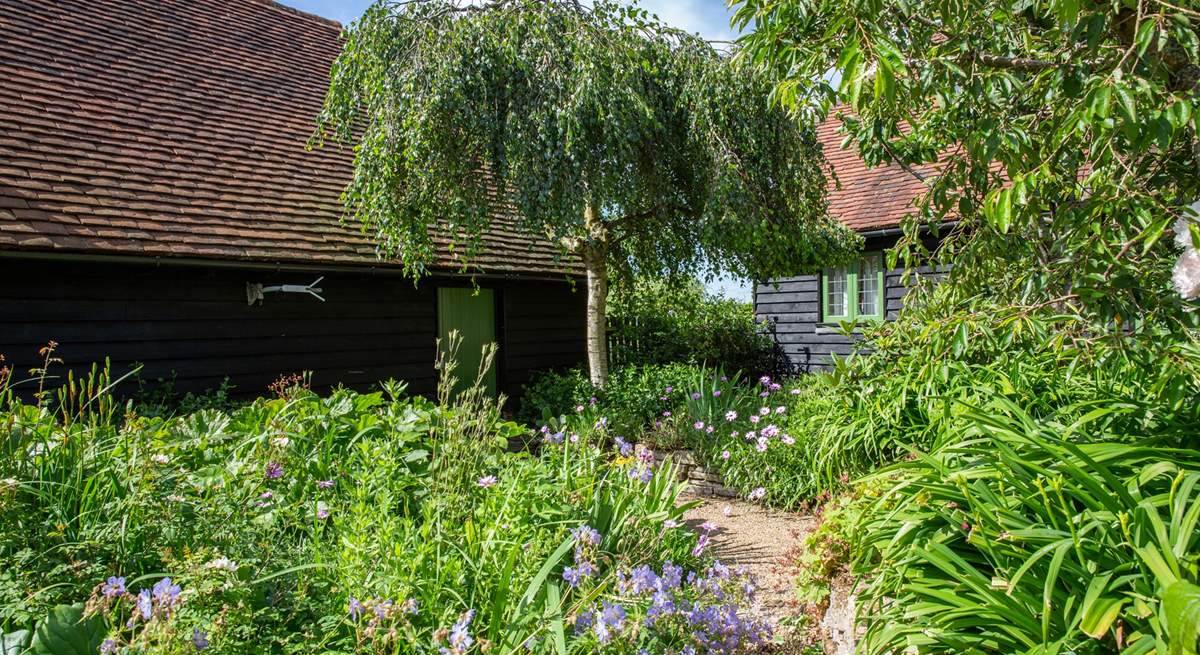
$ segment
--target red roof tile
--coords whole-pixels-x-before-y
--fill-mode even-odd
[[[862,232],[899,226],[903,218],[912,211],[912,201],[926,190],[926,185],[900,166],[892,164],[869,168],[853,148],[842,148],[843,134],[839,134],[842,122],[838,117],[839,112],[847,111],[844,107],[834,108],[830,117],[817,128],[818,141],[822,144],[827,163],[834,171],[837,181],[829,180],[828,198],[830,214],[852,229]],[[922,166],[914,169],[928,177],[937,173],[932,166]]]
[[[346,264],[378,264],[374,240],[352,225],[339,224],[344,210],[339,196],[353,173],[352,154],[332,146],[306,150],[327,87],[330,65],[340,49],[340,25],[266,0],[4,0],[0,17],[0,180],[0,249]],[[574,260],[559,261],[558,250],[549,242],[500,225],[487,233],[478,267],[489,273],[578,273]],[[438,267],[456,269],[461,266],[440,235]]]

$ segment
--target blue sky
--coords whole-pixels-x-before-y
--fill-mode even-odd
[[[660,19],[669,24],[698,34],[710,40],[731,40],[735,35],[729,24],[731,12],[726,6],[724,0],[641,0],[640,5],[658,15]],[[373,0],[278,0],[284,4],[347,24],[355,19],[371,4]],[[747,282],[725,278],[709,283],[710,290],[744,300],[750,300],[750,288]]]

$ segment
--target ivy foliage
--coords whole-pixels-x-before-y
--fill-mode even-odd
[[[714,272],[717,268],[745,276],[772,277],[843,260],[858,247],[858,238],[827,215],[820,155],[812,130],[768,100],[771,83],[755,68],[739,63],[696,36],[666,26],[641,8],[606,0],[593,3],[498,0],[477,5],[444,0],[379,1],[346,30],[344,50],[335,62],[316,140],[354,143],[356,172],[344,195],[348,213],[377,235],[384,253],[401,256],[408,273],[419,277],[438,259],[432,227],[449,240],[464,267],[479,254],[482,234],[499,223],[530,238],[549,238],[567,253],[599,253],[621,271],[653,275]]]
[[[1193,3],[1158,0],[907,0],[738,0],[734,23],[755,30],[743,39],[743,58],[770,71],[779,82],[774,97],[798,113],[820,118],[832,110],[844,116],[847,140],[870,164],[895,163],[924,178],[929,190],[917,201],[909,226],[954,223],[940,254],[957,265],[950,278],[965,299],[982,294],[1012,305],[1067,307],[1087,312],[1096,325],[1130,325],[1130,318],[1192,326],[1194,318],[1170,289],[1170,271],[1178,252],[1164,237],[1179,220],[1195,219],[1186,207],[1199,197],[1196,82],[1200,77],[1200,14]],[[919,238],[908,239],[906,254],[923,255]],[[937,175],[920,175],[921,166],[936,162]]]

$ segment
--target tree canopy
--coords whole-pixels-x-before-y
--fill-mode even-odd
[[[757,279],[796,273],[845,260],[858,246],[858,238],[827,215],[820,152],[812,130],[769,100],[770,80],[751,66],[741,65],[700,38],[666,26],[641,8],[606,0],[591,3],[500,0],[472,6],[449,0],[384,1],[374,4],[346,33],[344,50],[333,66],[331,86],[319,122],[319,135],[356,144],[356,173],[345,193],[348,211],[369,230],[377,233],[384,252],[400,256],[410,274],[424,275],[435,254],[429,226],[443,224],[467,260],[479,251],[481,233],[497,220],[496,206],[515,208],[509,219],[520,232],[559,243],[564,253],[581,258],[589,271],[591,322],[602,320],[608,268],[652,276],[726,272]]]
[[[777,78],[776,100],[798,113],[820,118],[832,108],[846,115],[847,140],[871,163],[893,162],[917,172],[917,165],[938,162],[940,173],[925,180],[929,190],[919,201],[909,228],[925,223],[954,224],[941,254],[956,265],[951,277],[966,295],[985,294],[1016,305],[1073,307],[1089,314],[1097,325],[1129,324],[1125,319],[1163,317],[1184,327],[1195,322],[1178,295],[1170,292],[1170,273],[1179,252],[1165,236],[1177,222],[1183,232],[1194,215],[1185,208],[1200,196],[1196,103],[1200,14],[1187,4],[1156,0],[993,0],[885,2],[881,0],[738,0],[735,22],[754,29],[743,41],[742,56]],[[912,238],[909,253],[919,252],[919,239]]]

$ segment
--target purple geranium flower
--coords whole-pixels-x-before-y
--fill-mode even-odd
[[[139,593],[137,598],[136,605],[137,609],[143,620],[148,620],[151,618],[153,609],[151,597],[151,591],[147,589],[142,589]]]
[[[594,626],[594,630],[601,643],[607,643],[611,638],[622,630],[627,614],[625,610],[620,604],[604,601],[602,607],[599,619]]]
[[[576,542],[583,544],[598,545],[602,537],[598,531],[587,525],[583,525],[572,530],[572,536]]]
[[[178,603],[181,592],[181,587],[173,583],[170,577],[164,577],[155,584],[152,589],[152,594],[154,603],[159,609],[168,611]]]
[[[272,461],[266,466],[265,475],[267,479],[276,479],[281,478],[284,474],[283,466],[278,462]]]
[[[459,618],[452,628],[449,639],[452,651],[455,653],[464,653],[470,648],[474,641],[469,631],[470,624],[475,614],[475,609],[470,609]]]
[[[113,598],[122,595],[126,592],[125,581],[124,577],[113,576],[108,578],[106,582],[102,586],[102,593],[107,598]]]

